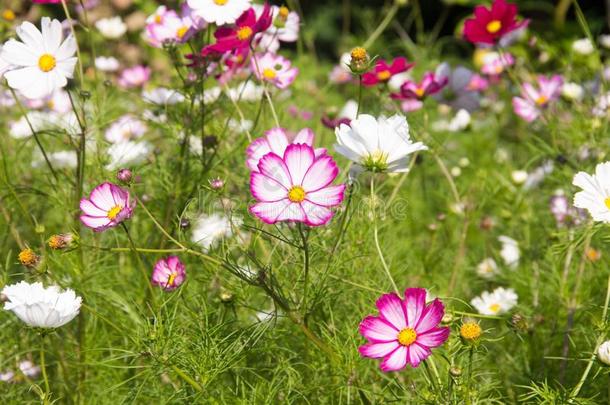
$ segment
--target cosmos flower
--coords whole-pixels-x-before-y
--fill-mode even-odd
[[[432,72],[426,72],[420,83],[410,80],[405,81],[400,88],[400,92],[391,94],[392,99],[402,100],[402,105],[404,112],[413,111],[423,107],[423,100],[428,96],[433,95],[439,92],[447,85],[449,78],[447,77],[438,77]]]
[[[106,168],[110,170],[115,170],[122,167],[136,165],[141,163],[146,159],[153,149],[152,145],[145,141],[136,142],[128,140],[129,141],[122,141],[114,143],[107,149],[107,153],[111,161],[107,164]]]
[[[426,290],[422,288],[407,288],[404,300],[394,293],[382,295],[377,301],[376,305],[379,311],[379,316],[368,316],[360,323],[359,332],[370,342],[359,347],[359,351],[362,356],[372,358],[384,358],[379,367],[385,372],[402,370],[407,364],[416,367],[431,355],[431,349],[442,345],[448,338],[451,330],[447,327],[438,327],[445,312],[443,303],[437,298],[426,306]]]
[[[514,65],[515,60],[511,53],[505,52],[501,54],[496,52],[488,52],[483,57],[483,65],[481,68],[481,72],[493,78],[498,76],[502,74],[506,69],[506,68]]]
[[[584,222],[587,216],[586,211],[581,208],[575,208],[562,190],[557,190],[551,197],[549,201],[549,208],[556,221],[558,226],[577,226]]]
[[[77,297],[73,290],[68,289],[64,292],[60,291],[59,287],[53,286],[46,288],[39,282],[31,284],[23,281],[16,284],[5,286],[1,292],[7,299],[3,309],[12,311],[18,318],[31,327],[50,328],[58,328],[68,323],[78,315],[82,301],[82,297]]]
[[[47,158],[52,165],[55,169],[74,168],[77,166],[77,153],[73,150],[64,150],[66,151],[46,152]],[[33,157],[31,165],[34,168],[46,167],[46,162],[42,153],[38,151]]]
[[[572,184],[583,189],[574,195],[574,206],[578,208],[586,209],[592,217],[594,221],[610,222],[610,162],[605,162],[597,165],[595,169],[595,173],[592,175],[582,171],[577,173],[574,177]]]
[[[578,101],[582,99],[584,95],[584,88],[580,84],[573,82],[568,82],[563,84],[561,90],[561,94],[565,99],[574,101]]]
[[[187,3],[192,10],[194,14],[198,15],[208,23],[212,23],[219,26],[234,23],[244,12],[250,8],[250,0],[188,0]]]
[[[233,225],[237,227],[241,225],[242,221],[241,219],[236,217],[230,218],[226,216],[215,213],[211,215],[201,215],[193,222],[191,241],[194,243],[198,244],[206,251],[213,247],[217,242],[225,238],[230,238],[233,234]]]
[[[467,87],[468,89],[472,91],[476,91],[480,92],[485,90],[489,87],[489,82],[485,78],[478,74],[473,74],[472,78]]]
[[[151,73],[151,69],[142,65],[138,65],[130,68],[127,68],[122,71],[118,81],[119,86],[124,88],[128,88],[141,87],[149,81]]]
[[[180,103],[184,101],[185,99],[184,95],[179,92],[179,91],[163,87],[158,87],[151,90],[143,91],[142,96],[144,100],[150,103],[155,104],[161,106],[172,105]]]
[[[197,31],[197,27],[190,17],[180,17],[177,13],[172,10],[167,10],[162,14],[158,8],[156,13],[148,18],[145,30],[145,37],[152,46],[160,48],[165,43],[169,42],[182,44],[189,40]],[[160,8],[165,6],[160,6]]]
[[[408,63],[406,58],[402,57],[398,57],[393,60],[391,64],[389,64],[383,59],[378,60],[372,70],[367,72],[362,75],[362,83],[366,86],[373,86],[382,83],[387,83],[393,76],[406,71],[413,67],[414,63]]]
[[[280,89],[285,89],[295,80],[298,73],[298,68],[292,66],[291,62],[282,56],[269,53],[263,54],[255,54],[251,61],[251,68],[257,78],[271,83]]]
[[[41,370],[40,366],[35,365],[32,361],[28,360],[24,360],[19,362],[18,367],[21,372],[26,376],[32,378],[34,378],[40,374]]]
[[[120,16],[114,16],[116,17],[104,18],[96,21],[95,26],[104,38],[111,39],[117,39],[123,36],[127,31],[127,26],[122,20]]]
[[[313,147],[314,137],[313,131],[309,128],[305,128],[299,131],[296,135],[292,135],[282,128],[273,128],[265,132],[265,136],[254,140],[246,150],[246,154],[247,158],[246,163],[249,169],[253,171],[258,171],[258,163],[260,159],[268,153],[272,152],[279,156],[283,156],[285,151],[289,144],[305,144]],[[316,158],[326,153],[326,148],[316,148],[314,151]]]
[[[95,58],[95,67],[99,70],[105,72],[114,72],[118,71],[120,67],[120,63],[117,59],[113,57],[108,57],[100,56]]]
[[[542,76],[538,76],[538,90],[531,83],[524,83],[522,87],[522,97],[513,97],[512,102],[515,113],[528,122],[534,121],[541,115],[543,110],[546,108],[560,96],[563,80],[560,75],[555,75],[549,78]]]
[[[83,224],[96,232],[100,232],[118,225],[123,221],[131,217],[135,205],[135,201],[132,202],[128,190],[122,188],[112,183],[106,182],[99,185],[92,190],[89,197],[81,199],[80,206],[82,213],[80,219]]]
[[[45,16],[41,20],[41,32],[31,22],[24,22],[16,28],[16,33],[22,42],[12,39],[3,44],[0,57],[6,64],[10,65],[4,75],[10,87],[17,90],[27,98],[36,99],[48,96],[54,91],[67,85],[67,80],[73,78],[73,71],[78,59],[74,56],[76,52],[76,42],[73,36],[68,35],[65,41],[61,23],[57,20],[53,20]]]
[[[477,266],[476,271],[479,276],[485,279],[490,279],[494,277],[494,276],[498,274],[498,266],[493,258],[486,258],[480,262]]]
[[[300,18],[298,14],[284,6],[280,7],[273,5],[271,7],[271,18],[273,22],[267,29],[255,35],[254,42],[260,50],[276,53],[280,46],[280,42],[296,42],[299,36],[300,24]],[[265,7],[261,5],[254,4],[253,7],[256,12],[257,18],[263,14]]]
[[[583,55],[588,55],[592,54],[595,50],[594,44],[592,42],[589,38],[584,38],[577,40],[572,43],[572,50],[577,53]]]
[[[518,10],[516,4],[508,3],[504,0],[494,0],[490,10],[484,6],[476,6],[474,10],[474,18],[467,19],[464,24],[464,37],[471,43],[494,45],[501,41],[503,37],[518,29],[527,25],[529,21],[525,20],[517,23],[516,17]]]
[[[179,259],[177,256],[170,256],[166,258],[158,260],[155,265],[153,271],[151,281],[152,284],[160,287],[166,291],[176,290],[184,281],[186,277],[185,266]]]
[[[105,138],[108,142],[115,143],[141,138],[146,133],[147,129],[146,124],[138,119],[131,115],[127,114],[120,117],[111,124],[105,132]]]
[[[354,100],[348,100],[342,109],[338,113],[333,109],[326,113],[322,116],[321,121],[327,128],[334,129],[338,127],[342,124],[348,125],[349,126],[352,120],[356,119],[358,110],[358,103]]]
[[[316,157],[313,147],[306,144],[292,144],[287,146],[282,156],[270,151],[258,161],[258,171],[252,171],[250,179],[250,188],[253,196],[258,202],[249,208],[250,212],[266,223],[271,224],[284,221],[304,223],[309,226],[320,226],[328,223],[334,214],[330,208],[337,206],[343,201],[345,184],[330,186],[338,173],[338,167],[331,157],[325,154]]]
[[[426,150],[427,146],[420,142],[413,143],[409,134],[409,127],[405,117],[397,114],[389,118],[381,117],[377,119],[370,115],[362,114],[350,122],[350,126],[342,124],[335,130],[337,142],[334,147],[337,152],[354,162],[358,169],[374,172],[407,172],[410,155],[417,151]]]
[[[600,95],[597,99],[596,103],[592,111],[593,115],[599,117],[610,117],[610,91]]]
[[[607,365],[610,365],[610,341],[606,341],[601,344],[597,350],[597,356],[599,360],[603,363]]]
[[[517,303],[518,297],[512,288],[506,289],[502,287],[499,287],[491,292],[484,292],[478,297],[471,300],[471,304],[481,315],[499,315],[509,312]]]
[[[502,245],[500,255],[506,265],[513,269],[517,267],[519,263],[520,257],[520,249],[517,241],[505,235],[500,235],[498,239]]]

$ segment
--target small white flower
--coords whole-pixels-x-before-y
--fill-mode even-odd
[[[145,101],[154,104],[162,106],[169,105],[173,105],[184,101],[185,97],[178,91],[162,87],[147,91],[143,91],[142,95]]]
[[[0,293],[8,298],[3,309],[12,311],[16,316],[29,326],[45,328],[56,328],[64,325],[72,320],[79,312],[82,301],[82,298],[76,296],[74,291],[69,289],[64,292],[60,292],[59,288],[55,286],[44,288],[42,283],[38,282],[32,284],[22,281],[16,284],[7,286]]]
[[[561,93],[563,97],[569,100],[581,100],[584,95],[584,90],[582,86],[577,83],[571,82],[567,82],[562,85]]]
[[[610,92],[605,93],[599,96],[593,109],[593,115],[600,117],[610,116]]]
[[[494,276],[498,274],[498,266],[493,258],[486,258],[480,262],[477,266],[476,271],[479,276],[485,279],[490,279],[494,277]]]
[[[591,175],[585,172],[578,172],[574,178],[572,184],[583,189],[574,195],[574,207],[581,208],[588,210],[594,221],[610,222],[610,162],[605,162],[597,165],[595,170],[595,174]]]
[[[610,49],[610,35],[600,35],[600,37],[598,39],[600,44],[605,48]]]
[[[72,78],[77,59],[74,55],[76,51],[76,41],[71,34],[63,41],[63,31],[61,23],[57,20],[53,20],[44,16],[41,20],[41,32],[31,22],[24,22],[16,28],[16,32],[22,42],[12,39],[5,43],[0,54],[0,59],[10,66],[4,76],[7,80],[10,87],[17,90],[27,98],[32,99],[42,98],[51,95],[55,89],[65,87],[68,79]]]
[[[241,219],[235,217],[231,219],[223,215],[214,213],[214,214],[208,216],[204,215],[200,216],[195,222],[193,226],[192,235],[191,239],[193,243],[197,243],[206,251],[210,249],[216,242],[224,238],[230,238],[233,234],[233,225],[238,226],[241,224]]]
[[[110,158],[110,162],[106,167],[110,170],[115,170],[122,167],[140,164],[145,160],[152,150],[152,145],[144,141],[139,142],[129,141],[123,141],[112,144],[108,149],[107,152]]]
[[[120,63],[116,58],[112,57],[108,57],[100,56],[95,59],[95,67],[99,70],[105,72],[114,72],[118,71],[120,67]]]
[[[188,0],[187,3],[192,10],[194,14],[202,18],[208,23],[214,23],[218,25],[232,24],[240,17],[242,13],[250,8],[250,0]]]
[[[528,190],[537,187],[543,181],[545,177],[553,172],[554,168],[554,163],[552,160],[548,160],[528,174],[527,178],[523,185],[523,189]]]
[[[26,376],[31,378],[35,377],[39,375],[41,371],[41,368],[33,363],[32,361],[28,360],[24,360],[20,362],[19,362],[18,366],[21,372]]]
[[[228,97],[234,101],[259,101],[263,95],[264,91],[263,87],[258,85],[251,81],[240,83],[236,88],[230,88],[227,93]]]
[[[502,245],[500,255],[506,265],[513,269],[517,267],[519,263],[520,257],[520,249],[517,241],[507,236],[502,235],[498,237],[498,239]]]
[[[353,161],[359,169],[375,172],[404,172],[408,170],[409,159],[411,154],[421,150],[427,150],[427,146],[420,142],[413,143],[409,134],[409,128],[406,118],[402,115],[397,114],[389,118],[381,116],[377,119],[370,115],[363,114],[351,121],[350,126],[342,124],[335,130],[337,142],[334,146],[338,153]]]
[[[597,351],[597,355],[599,360],[605,364],[610,366],[610,341],[604,341],[599,347]]]
[[[515,293],[513,289],[507,289],[500,287],[491,292],[483,292],[480,296],[473,299],[471,301],[472,306],[482,315],[498,315],[506,313],[512,309],[517,304],[518,298],[517,294]]]
[[[127,29],[126,25],[118,15],[114,17],[106,18],[98,20],[95,24],[95,26],[105,38],[110,39],[116,39],[122,37],[126,33]]]
[[[511,173],[511,177],[514,183],[517,184],[522,184],[527,180],[528,176],[528,175],[527,171],[521,170],[516,170]]]
[[[577,40],[572,43],[572,50],[582,55],[588,55],[594,52],[595,49],[593,43],[588,39],[590,38],[583,38],[578,40]]]
[[[243,133],[247,132],[251,130],[253,126],[253,122],[250,120],[245,120],[241,121],[232,119],[230,119],[228,123],[228,127],[232,130],[239,133]]]
[[[14,377],[15,377],[15,373],[11,370],[6,370],[2,372],[0,372],[0,382],[12,382]]]
[[[56,169],[71,168],[75,168],[77,165],[77,156],[75,151],[60,151],[56,152],[47,153],[47,157],[52,166]],[[38,151],[32,161],[32,167],[37,168],[44,167],[46,164],[44,157],[40,151]]]
[[[142,137],[146,133],[147,129],[146,125],[138,119],[130,115],[123,115],[114,122],[105,132],[105,139],[110,142],[113,143],[137,139]]]

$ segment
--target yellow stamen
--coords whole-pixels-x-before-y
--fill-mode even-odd
[[[355,47],[351,52],[351,59],[355,61],[363,61],[366,59],[367,55],[366,49],[362,47]]]
[[[49,54],[44,54],[39,58],[38,65],[40,69],[40,70],[44,72],[48,72],[52,70],[56,67],[56,60],[54,56]]]
[[[277,75],[275,70],[270,68],[265,68],[263,71],[263,77],[266,79],[271,80],[275,79]]]
[[[174,284],[175,278],[177,277],[177,273],[176,272],[172,272],[169,277],[167,282],[167,286],[173,286]]]
[[[585,252],[585,253],[587,257],[590,261],[594,262],[598,261],[601,258],[602,252],[591,247],[589,247]]]
[[[178,29],[176,34],[179,39],[181,39],[185,36],[189,29],[189,27],[185,26],[183,26]]]
[[[58,235],[53,235],[48,241],[48,245],[51,249],[55,249],[56,250],[61,249],[65,247],[65,243],[64,238]]]
[[[497,20],[491,20],[486,26],[487,31],[492,34],[494,34],[498,32],[502,27],[502,25],[501,21]]]
[[[482,330],[479,324],[475,322],[466,322],[461,326],[460,330],[460,334],[464,339],[469,340],[475,340],[481,336]]]
[[[107,216],[109,219],[114,220],[121,211],[123,207],[119,205],[116,205],[108,211]]]
[[[386,81],[391,78],[391,73],[389,70],[385,70],[377,73],[377,78],[381,81]]]
[[[421,98],[425,93],[425,90],[422,88],[416,88],[415,91],[414,91],[417,96]]]
[[[415,330],[411,328],[405,328],[400,331],[397,338],[399,342],[402,346],[408,346],[412,344],[416,341],[417,337],[417,334]]]
[[[160,15],[156,15],[154,20],[156,24],[161,24],[162,22],[162,16]]]
[[[500,304],[496,303],[489,305],[489,310],[494,313],[498,313],[501,308]]]
[[[288,194],[288,198],[291,202],[300,203],[305,200],[306,194],[305,190],[300,186],[294,186],[289,190]]]
[[[287,18],[289,14],[289,10],[287,7],[283,6],[279,8],[279,16],[285,19]]]
[[[32,249],[28,248],[26,248],[21,251],[18,255],[18,259],[21,264],[25,266],[31,266],[35,265],[38,261],[38,257]]]
[[[535,100],[536,104],[541,105],[545,104],[548,100],[547,96],[541,95]]]
[[[16,17],[15,13],[12,10],[8,9],[7,9],[2,12],[2,18],[3,18],[8,21],[13,21]]]
[[[238,39],[243,41],[248,39],[252,36],[253,32],[253,31],[249,26],[245,26],[238,29],[237,34]]]
[[[227,0],[214,0],[214,3],[217,5],[223,6],[224,5],[229,1]]]

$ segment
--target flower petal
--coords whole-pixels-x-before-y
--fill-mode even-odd
[[[330,184],[336,177],[338,173],[338,168],[336,164],[330,156],[324,155],[316,160],[310,167],[306,173],[303,179],[302,185],[306,192],[310,192],[319,190]]]
[[[399,343],[395,341],[390,342],[380,343],[370,343],[360,346],[358,349],[361,355],[365,357],[374,358],[378,358],[385,357],[399,347]]]
[[[288,169],[294,185],[301,185],[305,175],[314,162],[314,152],[312,148],[305,144],[291,144],[286,149],[284,156],[284,161]]]
[[[259,201],[270,202],[278,201],[286,198],[288,191],[284,186],[277,181],[258,172],[252,172],[250,178],[250,187],[252,195]]]
[[[391,353],[382,361],[380,365],[380,369],[385,372],[397,371],[402,369],[406,366],[407,362],[408,351],[405,346],[398,346],[398,348]]]
[[[431,348],[439,346],[443,344],[447,339],[450,333],[450,330],[447,326],[442,328],[434,328],[426,332],[417,335],[417,343],[423,346]]]
[[[372,316],[368,316],[359,324],[359,333],[373,343],[397,341],[397,337],[399,332],[396,328],[386,321],[379,317]]]
[[[444,315],[444,306],[439,299],[435,299],[434,301],[425,308],[414,329],[419,333],[423,333],[428,331],[438,326],[441,320]]]
[[[399,331],[407,327],[406,316],[403,307],[403,303],[397,294],[393,293],[388,294],[384,294],[377,300],[376,305],[378,307],[381,317],[393,325]]]

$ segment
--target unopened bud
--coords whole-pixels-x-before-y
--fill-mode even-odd
[[[365,48],[361,47],[357,47],[351,50],[350,56],[351,57],[349,66],[352,72],[352,73],[361,75],[366,72],[369,68],[370,62],[370,58]]]
[[[126,168],[123,168],[118,171],[116,176],[119,181],[125,184],[128,184],[132,182],[133,176],[132,171]]]

